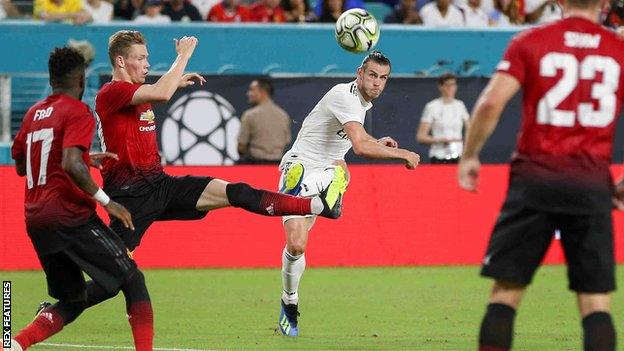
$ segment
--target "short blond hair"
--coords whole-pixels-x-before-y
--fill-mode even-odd
[[[137,44],[141,45],[145,45],[146,41],[143,35],[138,31],[125,30],[121,30],[112,35],[109,39],[108,49],[109,59],[114,68],[115,64],[114,61],[117,56],[121,56],[127,59],[131,46]]]

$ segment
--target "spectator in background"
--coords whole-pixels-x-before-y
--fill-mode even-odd
[[[164,5],[162,13],[170,18],[174,22],[203,21],[202,17],[197,8],[192,4],[184,0],[168,0]]]
[[[286,21],[285,15],[283,10],[280,5],[280,0],[259,0],[253,4],[250,8],[250,19],[252,22],[271,23],[281,23]]]
[[[83,5],[85,10],[91,17],[93,23],[107,23],[112,21],[113,15],[113,5],[107,1],[103,0],[85,0]]]
[[[190,0],[191,3],[197,8],[200,13],[201,17],[205,20],[208,18],[208,14],[211,8],[220,3],[220,0]]]
[[[0,20],[7,18],[18,17],[22,16],[21,15],[19,11],[11,1],[12,0],[0,0]]]
[[[417,0],[401,0],[395,7],[394,11],[387,15],[384,19],[384,23],[411,24],[422,24],[422,21],[416,7],[417,3]]]
[[[617,29],[624,25],[624,0],[612,0],[610,3],[606,4],[603,11],[604,15],[603,25],[613,29]]]
[[[250,19],[250,14],[248,8],[240,4],[238,0],[222,0],[221,2],[213,6],[210,10],[208,14],[207,20],[213,22],[248,22]]]
[[[34,19],[39,19],[51,22],[63,22],[77,24],[84,24],[91,21],[91,16],[83,9],[82,0],[35,0],[34,4],[33,15]]]
[[[131,21],[141,14],[141,9],[143,6],[145,0],[117,0],[114,4],[114,17],[115,19]]]
[[[269,80],[260,78],[251,82],[247,94],[249,103],[254,106],[244,112],[241,118],[241,126],[238,138],[238,151],[240,155],[239,164],[278,164],[284,153],[285,148],[291,141],[291,119],[285,111],[274,103],[273,98],[274,88]]]
[[[437,164],[446,163],[458,163],[460,157],[462,153],[463,141],[463,133],[469,118],[468,112],[463,102],[454,98],[457,91],[457,79],[453,74],[447,73],[439,77],[438,82],[438,86],[441,96],[431,101],[425,106],[417,132],[416,139],[418,143],[430,145],[429,155],[431,163]]]
[[[365,0],[343,0],[344,4],[343,7],[343,11],[344,11],[355,8],[365,8],[364,1]],[[324,1],[317,0],[316,3],[315,9],[314,11],[318,19],[323,13],[324,11]]]
[[[489,17],[487,13],[480,8],[481,0],[468,0],[465,6],[461,9],[464,15],[465,27],[487,27],[490,23]]]
[[[315,14],[311,9],[309,4],[307,0],[281,0],[281,6],[284,11],[284,13],[287,22],[314,22],[317,18]]]
[[[561,8],[559,5],[557,0],[524,0],[525,16],[525,22],[531,24],[541,24],[559,20],[564,16]]]
[[[161,24],[170,23],[171,21],[170,17],[162,14],[163,5],[161,0],[147,0],[145,3],[145,14],[137,16],[134,20],[134,22],[144,24]]]
[[[464,20],[462,12],[455,6],[451,4],[451,0],[435,0],[423,6],[420,11],[420,16],[424,25],[428,26],[445,27],[459,27],[464,26]]]
[[[342,13],[346,10],[344,6],[344,0],[323,0],[323,10],[317,21],[320,23],[335,23]]]
[[[503,4],[504,0],[494,0],[494,9],[488,12],[489,21],[491,26],[506,27],[512,25],[512,24],[508,16],[506,15]]]

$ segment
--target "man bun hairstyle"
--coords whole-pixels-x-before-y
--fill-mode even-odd
[[[367,63],[371,61],[376,63],[380,65],[388,66],[392,69],[391,63],[388,57],[383,54],[382,52],[375,50],[370,53],[364,58],[360,67],[364,68]]]

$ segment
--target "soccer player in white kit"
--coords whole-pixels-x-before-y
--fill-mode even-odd
[[[357,76],[354,81],[336,85],[325,94],[305,119],[292,147],[281,160],[280,167],[282,174],[279,185],[282,192],[305,197],[321,193],[334,181],[341,182],[340,190],[334,194],[327,194],[328,197],[338,197],[337,201],[342,201],[342,196],[346,188],[348,177],[344,156],[352,146],[356,155],[374,159],[397,159],[404,160],[408,169],[413,169],[418,165],[420,158],[416,153],[403,149],[399,149],[396,141],[389,137],[376,139],[367,133],[363,126],[366,113],[372,106],[371,101],[380,96],[389,77],[391,66],[389,59],[380,52],[374,51],[366,56],[357,71]],[[316,216],[284,216],[283,221],[287,242],[282,257],[282,284],[281,311],[278,322],[281,333],[290,336],[298,336],[298,288],[300,279],[305,269],[305,260],[304,253],[309,233]],[[340,173],[341,177],[336,177],[335,173]]]

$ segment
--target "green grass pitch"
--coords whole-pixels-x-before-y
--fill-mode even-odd
[[[149,270],[145,272],[155,311],[155,348],[167,349],[232,350],[475,350],[477,333],[491,282],[478,277],[478,267],[417,267],[413,268],[364,268],[308,269],[302,279],[300,310],[300,338],[285,338],[275,333],[281,287],[279,270]],[[564,266],[547,266],[541,268],[526,296],[516,320],[514,350],[581,350],[581,330],[574,293],[568,292]],[[122,294],[114,299],[88,310],[75,322],[46,342],[58,344],[37,346],[31,350],[82,350],[66,345],[101,345],[109,348],[88,348],[92,350],[128,349],[132,344],[129,326],[126,319]],[[12,280],[12,320],[14,333],[29,322],[39,301],[47,299],[43,272],[1,272],[0,276],[4,280]],[[624,338],[624,293],[617,292],[613,300],[615,322],[620,336]],[[621,282],[624,275],[620,266],[617,279]]]

